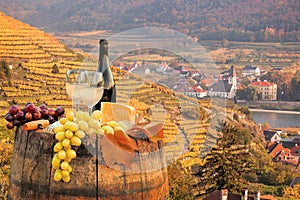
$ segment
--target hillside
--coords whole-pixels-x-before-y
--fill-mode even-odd
[[[253,156],[249,152],[249,148],[262,149],[264,145],[261,133],[255,125],[248,110],[227,102],[226,107],[219,106],[221,99],[210,99],[200,100],[175,93],[171,90],[152,82],[145,80],[138,76],[111,66],[116,83],[117,93],[117,101],[131,105],[136,108],[138,114],[144,114],[145,119],[154,122],[164,122],[164,149],[167,161],[172,165],[172,160],[178,160],[184,171],[170,171],[170,176],[185,172],[191,176],[194,183],[193,195],[201,196],[221,186],[216,182],[209,182],[209,190],[204,183],[212,178],[207,173],[202,178],[202,173],[208,172],[212,168],[218,168],[219,164],[214,162],[217,154],[222,152],[222,148],[226,150],[226,155],[230,156],[229,166],[233,161],[234,155],[238,154],[242,155],[243,163],[236,163],[238,168],[247,171],[254,170],[249,166],[243,164],[251,161]],[[56,40],[42,31],[2,14],[0,14],[0,32],[5,34],[0,39],[0,43],[5,44],[1,52],[12,49],[9,54],[1,54],[0,59],[1,63],[0,112],[0,198],[5,197],[9,181],[10,162],[14,137],[13,131],[6,131],[4,117],[10,104],[16,103],[22,105],[29,101],[37,104],[46,103],[49,107],[62,106],[69,110],[71,106],[71,102],[65,91],[65,74],[67,69],[76,69],[84,67],[95,67],[95,60],[85,59],[66,48]],[[243,179],[246,186],[250,183],[244,180],[243,174],[237,174],[240,182],[232,183],[237,187]],[[214,124],[216,119],[224,119],[229,126]],[[235,138],[235,142],[227,139],[217,140],[230,133],[230,138]],[[171,184],[179,186],[177,179],[170,178]],[[43,50],[38,53],[25,53],[35,49]],[[219,179],[223,179],[223,174],[217,174]],[[8,69],[10,64],[13,69]],[[14,49],[22,49],[17,51]],[[208,152],[212,149],[212,153]]]
[[[13,103],[24,104],[30,100],[35,103],[46,103],[53,106],[57,106],[63,101],[65,101],[64,105],[70,106],[71,104],[66,95],[64,84],[66,70],[70,68],[79,68],[80,64],[77,60],[81,58],[81,56],[76,54],[50,35],[31,26],[7,16],[3,13],[0,13],[0,52],[1,68],[0,73],[4,74],[0,78],[1,79],[0,90],[1,94],[0,99],[0,107],[7,107],[8,105]],[[2,117],[5,111],[0,108],[0,113]]]
[[[178,0],[174,1],[170,0],[163,1],[157,0],[127,0],[121,1],[117,0],[99,1],[94,0],[90,1],[84,0],[80,0],[72,3],[68,0],[43,1],[39,0],[31,0],[27,1],[19,0],[8,2],[4,0],[0,0],[0,10],[16,18],[48,31],[53,32],[59,31],[63,32],[70,31],[89,31],[101,29],[119,31],[138,27],[149,26],[156,26],[174,29],[201,39],[214,40],[226,39],[234,41],[299,41],[300,21],[300,2],[297,0],[254,0],[250,1],[236,0],[217,0],[219,1],[203,0],[199,1],[193,0]]]

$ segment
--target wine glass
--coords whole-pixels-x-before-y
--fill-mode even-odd
[[[103,79],[102,72],[89,71],[85,71],[82,75],[81,79],[82,83],[82,88],[81,86],[79,90],[80,98],[88,107],[90,116],[92,114],[93,108],[101,99],[103,95],[104,89],[104,83]]]
[[[81,100],[80,98],[79,91],[81,86],[82,88],[82,83],[81,79],[83,71],[84,70],[68,70],[66,74],[66,88],[67,94],[71,97],[73,102],[75,102],[75,108],[77,112],[79,108],[79,104]]]

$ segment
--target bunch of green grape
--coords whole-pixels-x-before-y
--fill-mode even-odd
[[[101,118],[102,112],[98,110],[95,110],[90,116],[89,113],[81,111],[76,112],[76,121],[79,130],[84,132],[88,135],[95,134],[93,133],[100,134],[104,134],[104,133],[101,128],[100,120]]]
[[[78,129],[78,125],[75,121],[75,116],[73,112],[68,112],[65,118],[59,119],[60,125],[54,128],[53,130],[55,133],[55,137],[57,141],[53,149],[55,153],[52,162],[52,166],[55,170],[54,179],[55,181],[59,181],[70,182],[70,174],[72,170],[70,163],[72,159],[76,158],[76,151],[71,147],[77,147],[81,145],[81,139],[85,137],[85,132]]]
[[[55,137],[57,141],[53,149],[55,153],[52,162],[52,166],[55,170],[54,179],[55,181],[59,181],[70,182],[70,174],[72,170],[70,163],[72,159],[76,158],[76,151],[71,147],[79,147],[82,143],[81,139],[85,137],[87,133],[89,135],[93,133],[104,134],[104,132],[101,127],[100,121],[101,117],[101,111],[97,110],[90,115],[87,112],[79,111],[74,114],[72,111],[66,113],[66,117],[59,120],[60,125],[54,128]]]

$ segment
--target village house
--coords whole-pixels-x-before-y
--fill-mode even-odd
[[[280,162],[287,165],[291,165],[295,167],[298,166],[299,162],[298,158],[294,156],[291,154],[291,150],[289,148],[285,148],[281,143],[277,142],[270,142],[267,146],[267,150],[271,157],[274,162]]]
[[[297,158],[300,159],[300,146],[297,146],[297,145],[291,148],[291,154]]]
[[[243,189],[242,194],[235,194],[230,192],[226,189],[222,189],[221,191],[217,190],[216,190],[204,198],[202,199],[205,200],[276,200],[276,198],[271,195],[261,195],[260,191],[256,191],[254,195],[252,196],[251,197],[248,193],[248,190],[244,190]]]
[[[215,96],[219,97],[232,99],[234,98],[236,94],[237,84],[237,80],[235,68],[234,66],[231,66],[230,70],[223,73],[223,76],[218,81],[215,85],[214,84],[210,90],[209,95],[213,97]]]
[[[265,139],[267,142],[271,142],[280,141],[282,139],[281,136],[282,131],[280,130],[274,130],[270,129],[268,130],[264,130],[263,132]]]
[[[258,88],[259,92],[260,94],[261,92],[261,100],[267,100],[276,101],[277,97],[277,84],[273,83],[274,82],[269,82],[265,80],[263,81],[258,80],[258,81],[253,82],[248,85],[251,87],[253,87]]]
[[[167,63],[165,62],[161,62],[161,65],[160,63],[156,70],[158,73],[164,73],[169,67]]]
[[[300,146],[300,137],[298,136],[292,136],[294,137],[285,138],[280,140],[280,142],[282,145],[283,146],[286,148],[292,149],[293,147]]]
[[[173,90],[177,92],[181,93],[187,96],[198,98],[202,98],[207,96],[207,92],[199,86],[196,85],[192,86],[187,82],[186,81],[182,81],[182,79],[178,81],[175,87],[173,87]]]
[[[211,77],[207,77],[201,80],[201,84],[206,87],[209,88],[213,85],[215,84],[215,79]]]
[[[260,68],[252,65],[246,65],[242,70],[242,74],[244,77],[251,76],[260,76],[261,74]]]

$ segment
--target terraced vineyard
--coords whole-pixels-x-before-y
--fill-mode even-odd
[[[82,60],[82,55],[79,55],[66,48],[55,39],[41,31],[28,25],[13,19],[0,13],[0,61],[4,61],[12,67],[7,73],[0,71],[1,75],[0,94],[0,117],[3,118],[8,108],[11,104],[18,104],[22,106],[28,101],[38,104],[44,103],[50,107],[64,106],[67,109],[71,109],[72,103],[65,90],[65,74],[68,69],[80,69],[84,68],[95,69],[96,65],[95,59],[86,58]],[[117,102],[128,104],[136,108],[137,112],[144,120],[156,123],[163,123],[165,151],[168,161],[179,158],[184,158],[183,163],[188,167],[196,163],[200,164],[204,162],[198,156],[206,137],[207,130],[210,125],[207,121],[209,117],[203,108],[210,110],[212,106],[211,100],[198,100],[176,93],[164,87],[143,79],[138,76],[111,66],[116,85],[117,91]],[[8,146],[12,147],[13,139],[12,133],[8,131],[4,128],[5,120],[1,120],[0,128],[1,132],[0,137],[0,146]],[[9,156],[12,152],[12,148],[6,148],[8,150],[0,149],[0,157],[4,152]],[[7,183],[9,172],[5,175],[0,171],[0,177],[6,177],[6,183]],[[5,189],[6,185],[0,185],[1,190]],[[9,162],[4,165],[9,169]]]

